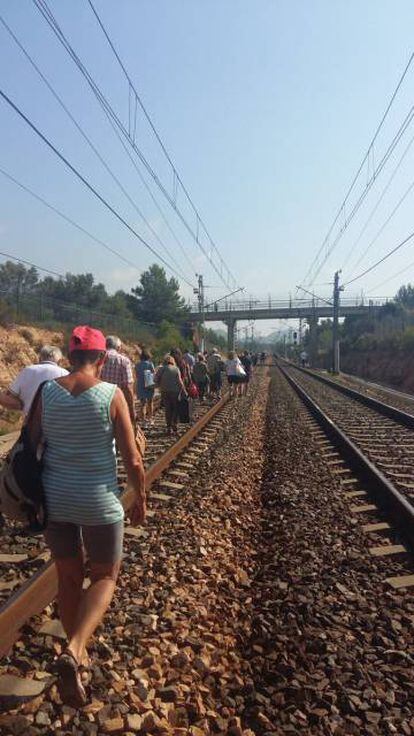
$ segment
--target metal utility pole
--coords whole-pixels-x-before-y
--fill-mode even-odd
[[[340,373],[340,352],[339,329],[339,318],[340,296],[340,292],[344,289],[339,284],[339,279],[340,271],[336,271],[334,277],[333,304],[333,308],[332,347],[332,367],[333,373]]]
[[[205,307],[204,288],[203,277],[201,274],[198,274],[198,300],[199,312],[201,316],[201,323],[200,327],[201,337],[200,345],[202,353],[205,349],[205,337],[204,333],[205,321],[204,315]]]

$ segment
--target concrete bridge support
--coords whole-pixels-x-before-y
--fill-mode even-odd
[[[318,336],[317,332],[318,320],[317,316],[313,316],[308,318],[309,330],[309,353],[310,363],[311,367],[315,367],[316,362],[317,358],[318,346]]]
[[[229,352],[235,349],[235,335],[236,323],[236,319],[232,318],[225,321],[226,326],[227,324],[227,348]]]

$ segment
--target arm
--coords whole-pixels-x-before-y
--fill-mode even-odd
[[[182,378],[181,373],[177,368],[178,374],[178,379],[180,387],[180,390],[184,392],[185,395],[187,395],[187,391]]]
[[[129,513],[132,525],[142,524],[145,520],[146,512],[145,473],[142,460],[136,444],[133,428],[130,417],[128,406],[123,393],[118,389],[115,393],[111,406],[111,416],[113,423],[115,439],[123,460],[127,474],[128,480],[136,496],[135,501]]]
[[[15,395],[8,390],[4,391],[0,391],[0,405],[9,410],[17,410],[22,411],[23,405],[19,397]]]
[[[132,424],[135,425],[135,419],[134,396],[134,381],[131,362],[128,360],[125,366],[125,380],[124,384],[122,388],[127,404]]]
[[[129,413],[130,419],[133,425],[135,424],[135,420],[134,397],[134,387],[132,382],[127,385],[122,387],[122,391],[125,398]]]

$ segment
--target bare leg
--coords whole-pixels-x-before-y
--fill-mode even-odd
[[[154,410],[153,398],[152,398],[148,400],[147,404],[147,408],[148,410],[147,415],[149,420],[152,421],[153,417],[153,408]]]
[[[73,633],[80,603],[83,593],[82,588],[84,577],[84,565],[83,558],[80,554],[78,557],[72,558],[57,559],[55,560],[58,577],[58,602],[59,614],[68,639],[70,639]]]
[[[142,417],[142,421],[145,422],[147,414],[147,402],[145,401],[141,401],[141,407]]]
[[[86,644],[101,621],[112,599],[120,566],[120,562],[112,564],[104,563],[91,563],[91,576],[92,584],[84,593],[81,599],[68,647],[78,662],[82,662],[85,656]]]

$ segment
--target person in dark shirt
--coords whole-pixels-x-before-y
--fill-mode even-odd
[[[247,350],[245,350],[240,358],[240,360],[244,368],[246,374],[243,380],[242,385],[242,395],[245,395],[247,393],[248,385],[249,384],[252,372],[252,360]]]

